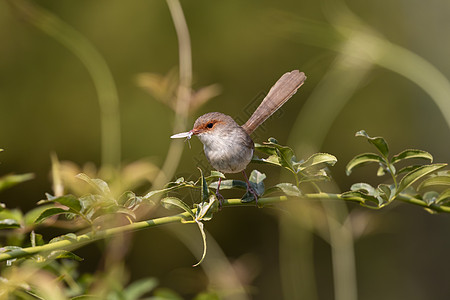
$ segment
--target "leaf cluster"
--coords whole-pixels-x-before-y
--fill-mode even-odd
[[[382,183],[375,187],[366,182],[352,184],[350,191],[341,194],[342,199],[358,201],[363,206],[374,208],[381,208],[391,203],[396,199],[404,200],[412,197],[421,202],[415,203],[435,210],[442,206],[447,206],[450,201],[450,174],[447,170],[446,172],[435,173],[448,165],[444,163],[437,163],[433,164],[433,158],[431,154],[425,151],[416,149],[408,149],[390,157],[388,144],[383,137],[371,137],[363,130],[356,133],[356,137],[363,137],[376,149],[376,153],[371,152],[357,155],[346,165],[346,172],[349,176],[354,169],[369,164],[378,164],[377,176],[383,176],[387,174],[391,177],[392,183]],[[431,191],[421,194],[425,189],[434,186],[445,187],[441,192],[435,191]],[[429,161],[431,164],[421,164],[409,163],[414,159]],[[399,169],[397,167],[400,162],[408,164]],[[422,181],[416,189],[413,184]]]
[[[64,215],[70,220],[74,219],[78,217],[96,230],[94,226],[99,218],[109,215],[115,215],[119,214],[124,216],[128,219],[130,223],[137,219],[135,212],[143,202],[144,198],[136,195],[133,191],[126,191],[118,197],[114,197],[107,183],[101,179],[95,178],[91,178],[83,173],[79,173],[76,177],[84,182],[91,187],[92,192],[80,197],[70,194],[59,196],[53,196],[46,193],[47,199],[39,201],[38,204],[53,204],[52,207],[45,209],[38,217],[35,222],[38,224],[56,215]],[[145,200],[146,203],[153,203],[149,200]]]

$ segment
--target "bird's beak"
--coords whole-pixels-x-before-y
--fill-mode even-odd
[[[192,129],[191,131],[185,132],[180,133],[172,135],[170,138],[174,139],[177,138],[185,138],[190,139],[194,133]]]

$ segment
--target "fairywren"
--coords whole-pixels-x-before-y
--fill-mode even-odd
[[[254,145],[253,141],[250,136],[252,132],[283,105],[297,90],[304,82],[306,78],[305,73],[295,70],[286,73],[280,78],[270,90],[259,106],[245,124],[241,126],[236,123],[230,116],[217,112],[210,112],[199,117],[195,122],[192,130],[185,132],[172,135],[171,138],[182,138],[186,137],[190,139],[192,135],[196,135],[204,145],[204,152],[211,165],[217,170],[223,173],[232,173],[243,172],[245,178],[247,183],[247,189],[254,197],[255,201],[257,201],[258,196],[250,184],[244,170],[253,157]],[[216,192],[221,207],[223,198],[219,193],[221,178],[219,178],[218,186]]]

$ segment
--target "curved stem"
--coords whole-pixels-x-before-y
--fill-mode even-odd
[[[191,215],[185,212],[179,214],[147,220],[95,232],[89,232],[72,239],[68,239],[40,246],[18,249],[7,252],[0,253],[0,262],[45,252],[64,249],[65,250],[75,249],[89,243],[115,235],[121,233],[127,232],[174,223],[179,223],[185,220],[191,220]],[[424,201],[405,194],[399,194],[396,199],[405,202],[427,208],[437,212],[441,212],[450,213],[450,207],[446,207],[435,205],[427,205]],[[335,200],[341,200],[360,201],[359,197],[349,198],[342,198],[339,194],[335,194],[319,192],[320,193],[306,194],[302,195],[300,198],[305,199],[313,199],[322,200],[326,199]],[[258,199],[258,206],[264,206],[296,199],[300,197],[276,196],[274,197],[266,197]],[[239,199],[227,199],[223,201],[223,207],[255,206],[255,203],[244,203]],[[195,215],[195,208],[193,212]]]
[[[178,40],[179,54],[179,83],[177,99],[175,110],[175,122],[173,130],[174,133],[184,131],[186,127],[190,103],[192,79],[192,61],[190,37],[188,28],[180,2],[177,0],[166,0],[171,14],[177,35]],[[183,151],[184,143],[179,140],[173,140],[169,147],[166,158],[160,171],[156,177],[153,184],[153,190],[160,189],[174,174],[179,163]]]
[[[100,110],[101,128],[101,153],[102,167],[112,168],[116,168],[120,166],[121,154],[120,120],[118,95],[113,77],[105,60],[90,42],[82,35],[58,17],[31,2],[23,0],[9,0],[9,4],[27,21],[62,44],[78,58],[86,68],[93,81],[97,93]]]

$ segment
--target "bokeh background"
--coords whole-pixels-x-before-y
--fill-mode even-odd
[[[364,129],[370,134],[386,137],[393,154],[407,148],[419,148],[431,152],[436,162],[450,162],[450,38],[450,2],[441,0],[347,1],[181,1],[192,41],[193,89],[219,84],[221,92],[187,117],[189,125],[201,114],[217,110],[244,121],[261,96],[284,72],[299,68],[309,76],[304,86],[266,125],[255,133],[255,142],[262,142],[273,135],[282,144],[290,145],[301,159],[318,150],[334,154],[339,160],[332,170],[335,185],[328,187],[336,192],[348,190],[352,183],[363,181],[378,184],[385,179],[375,177],[375,168],[364,168],[346,176],[344,166],[356,154],[372,150],[363,139],[353,137],[356,131]],[[203,290],[226,286],[225,282],[238,281],[248,291],[238,297],[262,299],[354,299],[356,291],[359,299],[447,299],[450,295],[448,254],[450,250],[450,216],[432,215],[417,207],[401,204],[377,211],[341,203],[324,204],[303,200],[310,203],[290,204],[271,209],[241,208],[222,210],[207,224],[210,248],[204,267],[191,268],[200,250],[199,234],[194,227],[179,225],[142,231],[133,235],[124,258],[131,281],[153,275],[165,286],[188,298]],[[102,163],[100,106],[92,77],[78,57],[64,45],[35,26],[8,1],[0,1],[0,120],[1,174],[34,172],[35,179],[1,194],[0,201],[26,211],[51,190],[50,169],[52,152],[81,166],[89,162],[97,166]],[[117,88],[120,111],[121,160],[125,165],[143,158],[160,168],[166,157],[176,117],[173,110],[139,84],[139,73],[176,74],[179,60],[177,37],[167,2],[138,0],[60,1],[32,1],[56,16],[79,33],[100,53],[110,70]],[[197,165],[204,160],[200,141],[192,139],[192,149],[185,145],[180,163],[171,179],[181,175],[193,179],[198,176]],[[76,251],[86,259],[81,266],[83,271],[92,272],[100,268],[103,246],[96,244]],[[330,215],[345,225],[337,229],[349,248],[336,246],[327,232]],[[267,185],[290,179],[288,175],[271,168],[250,165],[268,174]],[[340,262],[356,273],[337,273]],[[235,271],[227,273],[224,261],[232,265]],[[152,186],[150,181],[138,191],[143,192]]]

